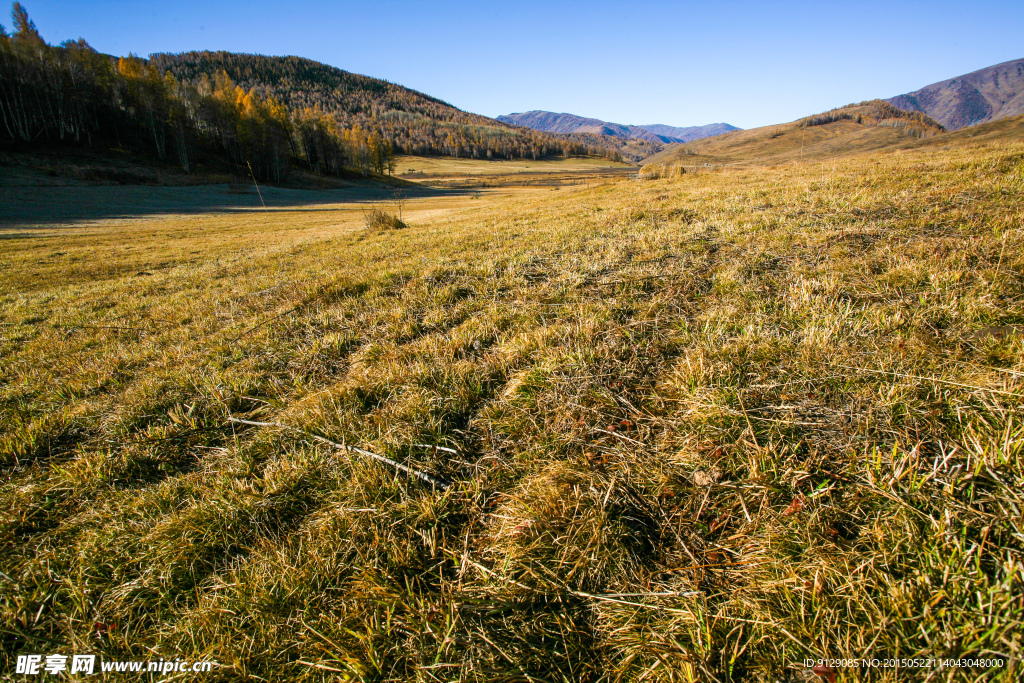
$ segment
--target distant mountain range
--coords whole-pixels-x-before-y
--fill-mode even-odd
[[[727,123],[714,123],[701,126],[677,127],[660,124],[640,125],[618,124],[571,114],[535,110],[523,113],[514,113],[497,117],[498,121],[527,127],[540,131],[565,134],[580,133],[611,136],[627,139],[639,139],[667,144],[687,142],[740,129]]]
[[[889,98],[888,102],[903,110],[924,112],[950,130],[957,130],[964,127],[996,120],[1024,113],[1024,58],[992,66],[967,74],[932,84],[913,92]]]
[[[924,113],[950,131],[978,124],[1024,114],[1024,58],[1002,63],[929,85],[916,91],[883,100],[903,111]],[[497,117],[498,121],[549,133],[609,136],[625,140],[643,140],[655,145],[654,152],[660,151],[657,146],[696,141],[743,129],[724,123],[714,123],[701,126],[679,127],[660,124],[638,125],[619,124],[573,114],[535,110],[522,113],[514,113]]]

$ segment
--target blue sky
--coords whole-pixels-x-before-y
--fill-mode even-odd
[[[682,127],[722,121],[746,128],[783,122],[855,101],[890,96],[1000,62],[1024,57],[1024,4],[1021,0],[957,2],[835,1],[799,2],[569,2],[521,0],[462,2],[367,0],[360,2],[268,1],[22,0],[43,36],[51,44],[82,36],[100,51],[120,55],[205,49],[304,56],[355,72],[389,80],[446,100],[459,108],[490,116],[534,109],[565,111],[627,124],[663,123]]]

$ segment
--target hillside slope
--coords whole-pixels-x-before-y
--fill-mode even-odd
[[[886,101],[901,109],[926,113],[949,130],[953,130],[1024,113],[1024,59],[1018,59],[989,67],[950,79],[929,85],[916,91],[890,98]]]
[[[997,143],[1007,143],[1024,141],[1024,114],[967,127],[957,131],[914,142],[909,146],[914,147],[926,146],[936,148],[952,148],[978,144]]]
[[[689,127],[675,127],[662,124],[636,125],[618,124],[571,114],[535,110],[523,113],[516,113],[496,117],[499,121],[524,126],[541,131],[566,134],[579,133],[586,133],[619,137],[629,139],[640,139],[668,144],[686,142],[739,129],[726,123],[718,123]]]
[[[352,73],[305,58],[204,51],[175,54],[153,54],[148,59],[159,71],[169,73],[179,80],[202,88],[222,72],[242,88],[279,101],[292,111],[308,110],[329,115],[341,128],[373,131],[391,142],[398,151],[409,154],[426,155],[438,154],[468,157],[500,156],[510,158],[542,157],[548,154],[585,153],[586,148],[572,149],[574,143],[568,140],[463,111],[437,98],[384,80]]]
[[[648,159],[645,165],[670,165],[693,166],[704,164],[779,163],[803,160],[827,159],[912,143],[917,139],[942,133],[944,128],[924,114],[906,112],[878,100],[841,108],[788,123],[733,132],[692,142],[685,146],[674,145]]]

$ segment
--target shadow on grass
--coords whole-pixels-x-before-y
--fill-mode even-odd
[[[0,227],[17,229],[63,224],[73,224],[105,219],[123,219],[159,215],[247,212],[262,209],[261,199],[252,186],[236,192],[226,183],[194,186],[32,186],[0,187]],[[344,188],[319,190],[261,187],[262,199],[269,211],[330,211],[343,209],[338,205],[391,200],[395,198],[396,188],[371,181],[361,181]],[[406,186],[399,188],[403,199],[464,195],[471,191],[421,186]],[[14,231],[0,237],[23,238],[32,235]]]

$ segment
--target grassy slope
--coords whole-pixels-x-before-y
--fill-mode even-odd
[[[570,192],[530,191],[455,204],[409,203],[406,231],[367,232],[355,211],[278,211],[141,220],[76,230],[5,234],[0,260],[0,454],[2,671],[17,651],[97,652],[109,657],[214,658],[222,665],[214,679],[316,680],[342,674],[353,680],[776,680],[805,674],[797,662],[807,657],[1008,655],[1014,659],[989,679],[1015,681],[1021,673],[1022,345],[1024,266],[1019,218],[1024,202],[1024,145],[1000,142],[983,148],[916,151],[765,171],[727,169],[673,180],[616,183]],[[278,422],[374,451],[455,482],[442,493],[358,455],[344,455],[291,430],[228,424],[228,415]],[[874,681],[925,680],[928,669],[873,669]],[[980,672],[948,669],[928,680],[964,680]]]
[[[911,146],[920,140],[899,128],[858,123],[854,120],[844,119],[825,124],[802,127],[803,120],[751,129],[741,130],[670,147],[644,161],[644,165],[675,165],[694,166],[706,163],[717,164],[773,164],[828,160],[838,157]],[[876,107],[869,104],[846,107],[839,110],[855,117],[859,114],[867,116],[877,115]],[[935,132],[942,130],[936,127]]]
[[[793,123],[734,132],[692,143],[685,146],[689,153],[681,154],[679,149],[666,150],[646,160],[644,165],[671,162],[678,162],[687,165],[704,163],[725,164],[748,162],[772,164],[800,161],[814,161],[847,155],[853,152],[869,152],[911,142],[910,138],[897,129],[863,126],[851,121],[844,120],[804,129]]]
[[[1024,138],[1024,115],[1021,115],[966,128],[955,132],[930,138],[913,143],[911,147],[947,147],[952,149],[965,144],[1000,143],[1010,143]]]

